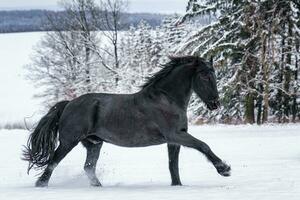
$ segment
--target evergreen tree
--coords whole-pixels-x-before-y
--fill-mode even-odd
[[[221,99],[223,107],[215,113],[207,113],[201,104],[198,108],[192,107],[193,113],[204,115],[207,119],[218,116],[218,119],[229,120],[238,122],[243,121],[249,123],[259,123],[269,121],[270,114],[274,114],[275,108],[274,98],[281,99],[276,109],[282,110],[287,119],[293,112],[295,117],[299,111],[296,98],[299,81],[296,76],[297,72],[291,70],[297,68],[297,42],[299,38],[298,30],[299,24],[299,3],[293,0],[287,1],[271,0],[261,1],[210,0],[204,1],[190,0],[187,8],[187,12],[178,23],[183,23],[188,19],[203,15],[211,15],[215,20],[206,26],[200,28],[196,33],[189,37],[178,46],[177,53],[182,53],[197,54],[208,59],[213,58],[215,66],[217,70],[218,82],[221,95]],[[277,48],[281,46],[282,51],[278,53]],[[275,79],[274,77],[281,77],[282,80]],[[290,74],[294,74],[293,78]]]

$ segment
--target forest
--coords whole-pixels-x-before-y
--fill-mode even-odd
[[[266,0],[262,1],[250,0],[205,0],[191,0],[187,1],[186,13],[182,15],[165,16],[161,23],[155,26],[144,20],[130,26],[124,13],[126,6],[123,0],[104,0],[99,4],[92,0],[74,0],[63,4],[64,15],[48,15],[45,25],[53,30],[45,35],[36,46],[34,58],[26,66],[30,78],[36,85],[44,88],[44,92],[35,95],[44,99],[46,105],[51,106],[56,102],[64,99],[71,100],[85,93],[96,92],[130,93],[138,91],[140,87],[150,75],[158,71],[169,60],[168,56],[198,55],[212,62],[216,72],[221,104],[221,108],[212,112],[194,95],[190,103],[188,110],[190,122],[195,124],[212,123],[241,124],[247,123],[254,124],[300,122],[299,106],[300,102],[299,62],[300,40],[300,2],[296,0]]]

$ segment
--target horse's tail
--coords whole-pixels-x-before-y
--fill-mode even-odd
[[[52,107],[46,115],[42,117],[35,129],[30,135],[24,150],[22,159],[29,162],[28,173],[33,167],[39,169],[45,167],[53,156],[57,145],[58,139],[58,123],[61,115],[65,107],[70,101],[61,101]]]

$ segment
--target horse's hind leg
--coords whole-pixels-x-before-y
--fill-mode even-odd
[[[217,156],[216,156],[207,144],[195,138],[191,135],[186,132],[182,131],[168,136],[168,143],[171,143],[181,145],[192,148],[196,149],[205,155],[209,161],[213,162],[212,163],[215,167],[218,173],[223,176],[230,176],[230,174],[231,168],[225,163]]]
[[[53,158],[50,160],[48,165],[41,176],[40,176],[35,185],[37,186],[35,187],[44,187],[48,185],[48,183],[53,171],[62,159],[78,144],[78,142],[70,143],[66,143],[61,141],[59,145],[54,154]]]
[[[86,148],[87,150],[87,155],[84,167],[84,169],[90,181],[90,184],[93,186],[101,186],[101,184],[96,175],[96,166],[99,156],[100,152],[103,142],[101,141],[99,141],[95,144],[87,140],[83,140],[82,143]]]
[[[171,184],[172,186],[181,185],[182,185],[180,179],[178,165],[178,160],[180,149],[180,145],[168,144],[168,148],[169,164],[169,169],[171,176],[172,183]]]

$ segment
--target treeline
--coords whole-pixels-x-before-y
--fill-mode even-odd
[[[232,0],[189,0],[186,14],[182,16],[166,16],[160,25],[154,28],[146,21],[142,21],[136,26],[129,27],[128,31],[120,31],[124,25],[122,12],[124,0],[102,0],[103,4],[99,5],[92,0],[71,0],[64,8],[67,15],[62,16],[56,15],[47,18],[47,23],[56,31],[49,32],[42,38],[37,47],[31,63],[27,66],[28,70],[28,77],[37,85],[46,88],[39,96],[44,98],[46,103],[51,105],[57,101],[75,98],[83,94],[91,92],[131,93],[138,90],[148,76],[160,69],[161,64],[166,63],[169,55],[197,55],[213,61],[218,81],[218,88],[220,96],[221,108],[213,112],[209,111],[200,99],[193,95],[188,110],[189,116],[192,123],[221,123],[240,124],[244,123],[257,124],[273,122],[277,123],[300,122],[300,83],[299,79],[300,37],[300,3],[296,0],[267,0],[263,1],[247,0],[238,1]],[[105,12],[98,12],[104,8]]]
[[[14,10],[10,11],[0,11],[0,33],[24,32],[47,31],[53,31],[53,28],[47,24],[47,20],[48,16],[52,16],[54,15],[59,16],[62,18],[67,15],[66,11],[61,11],[39,10]],[[161,14],[141,13],[129,13],[123,12],[124,21],[124,26],[121,28],[124,30],[128,29],[130,25],[136,26],[142,20],[146,21],[153,27],[158,26],[161,22],[165,15]],[[62,26],[61,29],[65,29]]]

